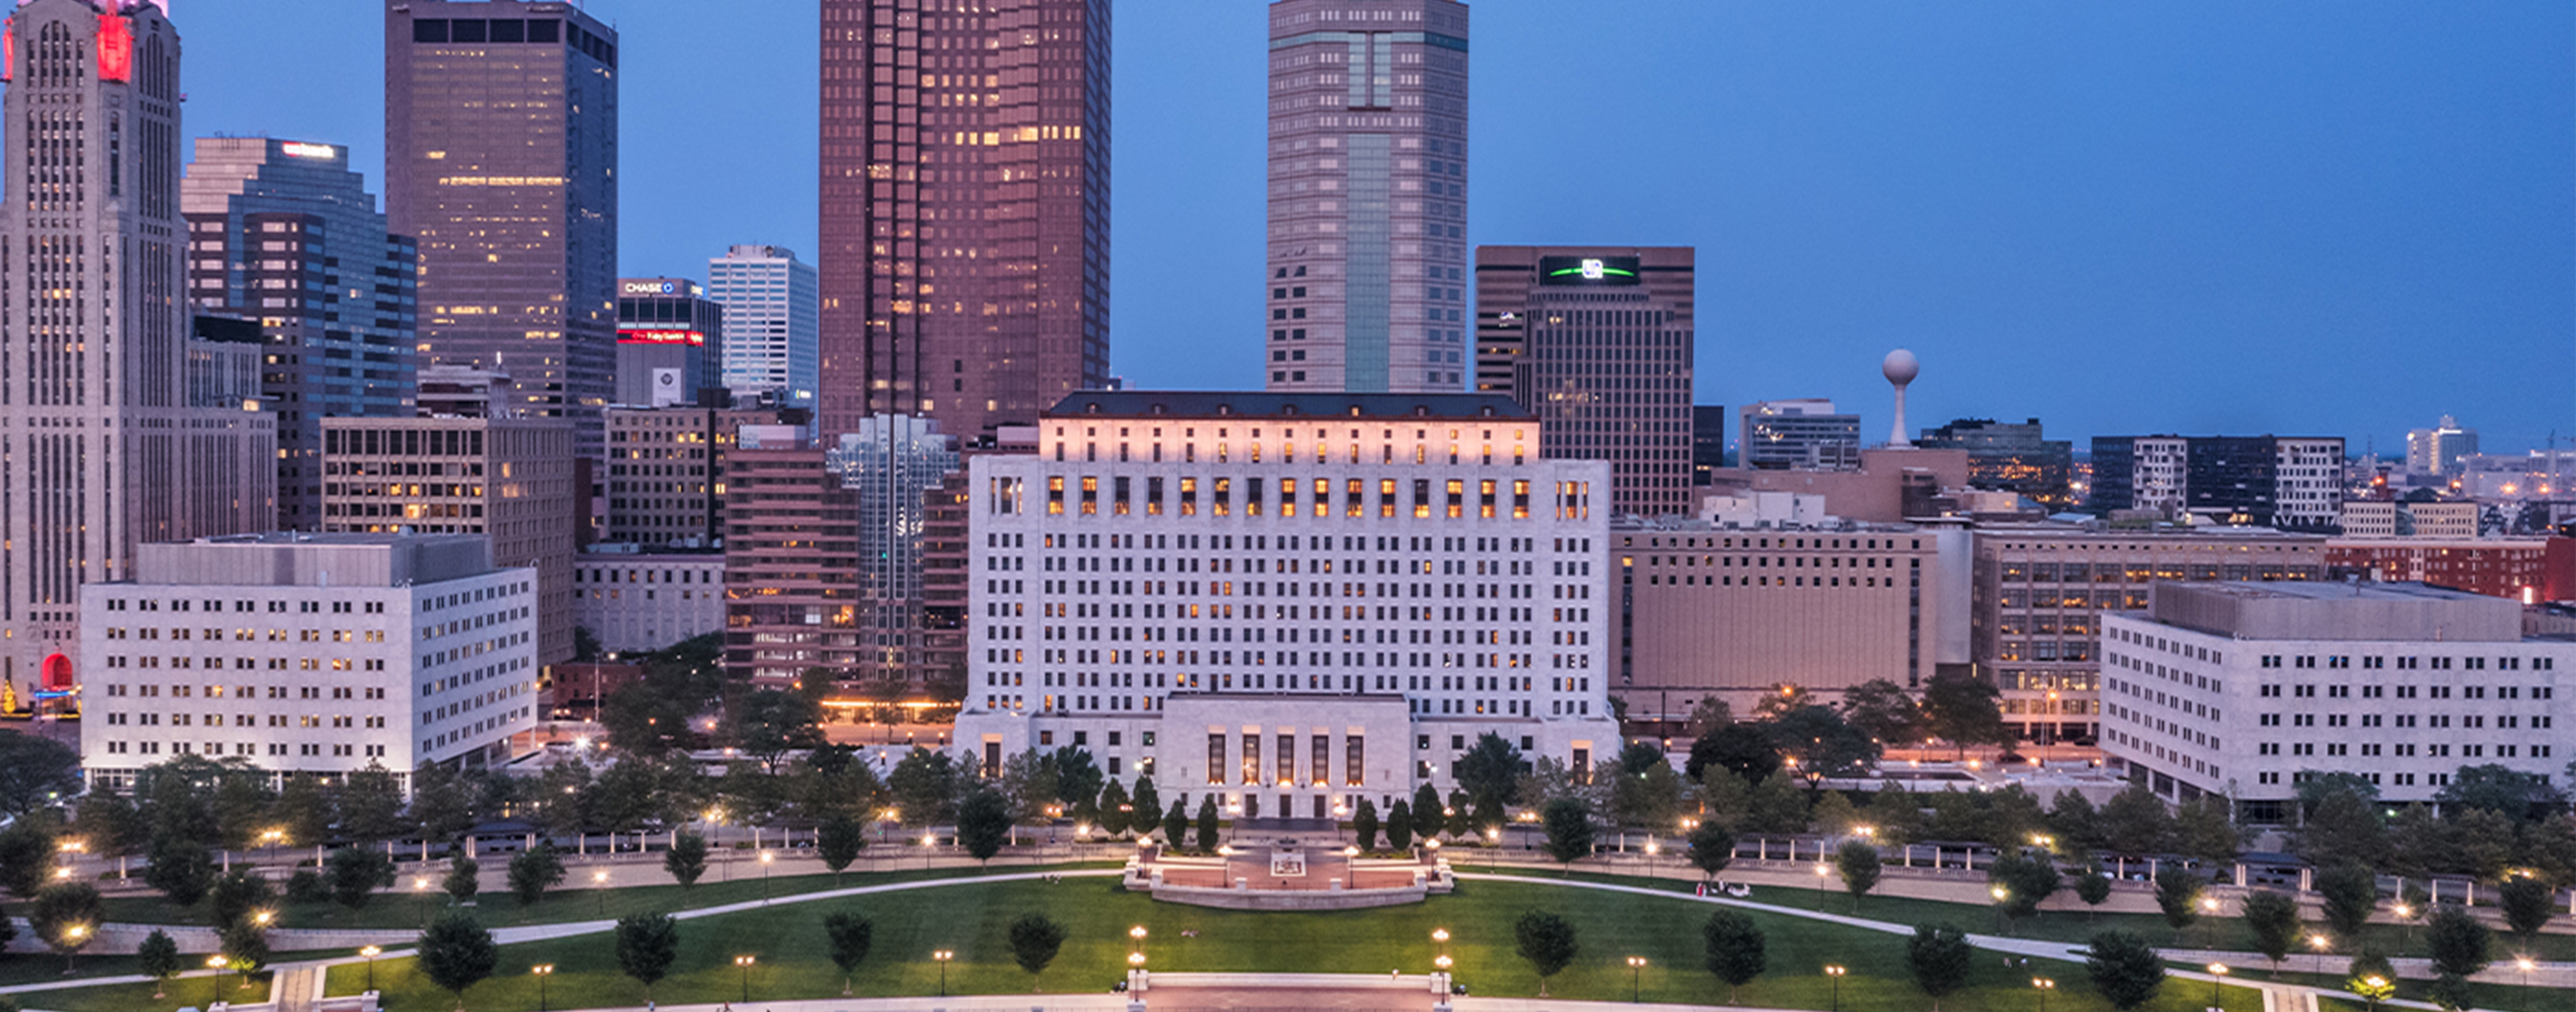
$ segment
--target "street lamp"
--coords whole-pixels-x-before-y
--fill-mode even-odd
[[[2393,994],[2393,989],[2389,981],[2383,976],[2373,974],[2362,981],[2363,986],[2369,990],[2366,996],[2367,1008],[2375,1012],[2380,1000]]]
[[[2040,1012],[2046,1012],[2046,997],[2049,992],[2055,989],[2056,983],[2053,979],[2043,978],[2032,978],[2032,985],[2037,991],[2039,995]]]
[[[946,967],[954,956],[952,950],[935,950],[932,957],[940,969],[939,996],[945,998]]]
[[[1839,1012],[1839,982],[1847,971],[1846,967],[1839,965],[1827,965],[1823,970],[1832,982],[1832,1012]]]
[[[2523,979],[2522,987],[2526,992],[2531,988],[2530,975],[2537,965],[2528,955],[2515,957],[2515,964]]]
[[[89,926],[82,924],[74,924],[66,927],[65,932],[69,944],[66,953],[66,964],[65,977],[73,973],[77,950],[89,936]]]
[[[741,970],[741,978],[742,1000],[747,1006],[748,1002],[748,973],[751,966],[757,961],[753,955],[741,955],[734,958],[734,964]]]
[[[2206,969],[2212,976],[2212,994],[2211,1009],[2223,1009],[2220,997],[2221,982],[2231,969],[2223,963],[2214,962],[2207,965]]]
[[[759,853],[758,859],[762,867],[764,888],[764,904],[768,903],[771,897],[771,881],[770,877],[774,856],[771,851],[764,850]]]
[[[1141,924],[1131,927],[1128,933],[1131,938],[1131,951],[1135,953],[1141,953],[1141,948],[1143,941],[1148,935],[1148,929]]]
[[[1999,931],[2005,923],[2005,909],[2004,905],[2010,897],[2010,891],[2001,885],[1991,886],[1989,892],[1995,903],[1995,915]]]
[[[213,973],[212,981],[213,985],[210,991],[209,1007],[220,1000],[220,990],[223,973],[228,964],[226,959],[219,954],[207,957],[205,964]]]
[[[2205,897],[2201,899],[2200,904],[2206,920],[2213,927],[2205,927],[2202,933],[2206,944],[2210,934],[2214,933],[2214,924],[2222,904],[2216,897]]]
[[[543,964],[531,967],[531,973],[536,976],[540,987],[540,1012],[546,1012],[548,1004],[547,999],[547,979],[556,971],[553,964]]]
[[[2316,973],[2323,975],[2323,961],[2324,955],[2330,945],[2329,939],[2321,933],[2313,933],[2308,936],[2307,942],[2315,954]]]
[[[2401,944],[2411,944],[2411,918],[2414,912],[2412,906],[2405,902],[2401,901],[2392,905],[2392,912],[2401,925]]]
[[[375,960],[382,952],[381,946],[369,945],[360,949],[359,953],[366,961],[366,976],[367,984],[366,989],[371,992],[375,991],[376,987],[373,975],[373,964]]]
[[[1648,960],[1644,957],[1634,955],[1627,957],[1627,963],[1632,971],[1632,1004],[1640,1002],[1641,973]]]
[[[1815,866],[1815,872],[1819,881],[1815,893],[1815,909],[1821,913],[1822,898],[1825,892],[1825,879],[1830,875],[1829,866],[1820,860]]]

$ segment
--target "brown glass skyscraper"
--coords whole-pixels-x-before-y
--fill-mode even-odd
[[[1476,250],[1476,390],[1508,395],[1541,418],[1541,454],[1551,458],[1606,460],[1611,466],[1613,501],[1618,512],[1653,517],[1692,513],[1692,387],[1695,349],[1695,253],[1691,247],[1479,246]]]
[[[616,337],[617,41],[614,31],[566,2],[386,0],[386,204],[389,229],[417,237],[420,272],[417,294],[420,366],[461,365],[507,374],[518,414],[573,418],[578,452],[595,460],[602,451],[601,411],[612,395]]]
[[[1106,0],[823,0],[821,11],[821,384],[817,418],[825,436],[851,432],[872,413],[927,415],[964,440],[975,440],[1002,424],[1029,424],[1068,392],[1102,385],[1108,361],[1110,3]]]

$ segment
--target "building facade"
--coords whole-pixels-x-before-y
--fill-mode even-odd
[[[1692,512],[1693,463],[1694,251],[1688,247],[1479,246],[1476,250],[1477,390],[1509,396],[1541,419],[1542,453],[1548,457],[1608,461],[1612,467],[1612,503],[1618,514],[1677,517]]]
[[[1456,0],[1276,0],[1269,9],[1265,373],[1270,391],[1452,392],[1465,390],[1476,364],[1469,352],[1465,301],[1469,10]]]
[[[1772,470],[1781,469],[1831,470],[1854,458],[1860,447],[1858,415],[1838,413],[1830,399],[1793,399],[1757,402],[1739,409],[1739,468]]]
[[[970,673],[956,743],[985,770],[1024,749],[1084,741],[1108,762],[1158,768],[1166,789],[1217,790],[1235,811],[1322,817],[1370,796],[1403,796],[1418,783],[1451,784],[1453,756],[1488,730],[1584,772],[1619,744],[1609,705],[1613,588],[1600,552],[1608,535],[1607,465],[1540,457],[1538,421],[1505,398],[1480,395],[1381,395],[1148,392],[1077,394],[1042,419],[1037,456],[979,456],[970,461]]]
[[[568,423],[552,419],[463,418],[331,419],[324,422],[323,531],[361,533],[480,534],[490,538],[494,565],[532,569],[536,575],[537,662],[550,666],[573,657],[571,563],[585,511],[573,467],[573,431]]]
[[[817,357],[820,325],[817,275],[814,266],[799,261],[792,250],[772,245],[734,245],[724,256],[710,259],[707,297],[722,305],[729,332],[723,350],[722,383],[741,401],[766,397],[774,402],[811,409],[819,385]]]
[[[277,530],[316,530],[320,514],[320,431],[324,416],[405,417],[414,412],[416,247],[410,237],[390,233],[362,177],[348,169],[345,146],[264,138],[199,138],[181,190],[181,208],[189,226],[188,296],[196,310],[254,320],[263,363],[255,390],[277,419]]]
[[[912,683],[924,680],[927,647],[925,557],[929,513],[935,497],[959,464],[953,440],[942,433],[936,420],[896,416],[877,416],[862,421],[855,432],[843,435],[827,450],[826,467],[849,489],[857,493],[859,570],[863,631],[859,664],[841,677],[865,683]]]
[[[2138,510],[2177,520],[2187,513],[2211,521],[2328,534],[2337,533],[2343,499],[2344,442],[2340,437],[2163,437],[2095,437],[2092,441],[2093,489],[2088,507],[2099,515]]]
[[[1712,484],[1717,471],[1728,466],[1725,419],[1728,413],[1723,405],[1697,405],[1692,408],[1692,480],[1695,488]]]
[[[660,650],[690,638],[720,632],[724,626],[724,555],[713,551],[620,551],[580,553],[573,562],[574,624],[590,633],[604,652],[642,652]]]
[[[1971,647],[1978,673],[2001,690],[2005,720],[2029,740],[2046,743],[2094,740],[2100,730],[2101,625],[2109,614],[2148,608],[2151,586],[2170,581],[2314,582],[2325,577],[2325,538],[2260,529],[2115,529],[2055,523],[1982,525],[1975,531]]]
[[[825,0],[821,5],[821,333],[818,420],[826,437],[856,431],[860,420],[879,414],[928,416],[961,440],[981,440],[999,425],[1028,423],[1065,394],[1104,385],[1109,362],[1110,0],[997,0],[924,14],[915,0]]]
[[[658,407],[679,404],[725,406],[729,399],[722,382],[726,312],[721,304],[706,297],[703,286],[682,278],[629,278],[619,280],[615,397],[616,404]]]
[[[2407,470],[2410,474],[2434,476],[2455,476],[2462,472],[2464,458],[2479,455],[2477,431],[2461,428],[2453,416],[2443,415],[2434,428],[2410,430],[2407,440]]]
[[[2343,537],[2330,540],[2325,547],[2325,561],[2332,575],[2384,582],[2420,583],[2436,587],[2511,599],[2525,604],[2576,599],[2576,549],[2576,539],[2558,537],[2479,538],[2473,537],[2382,538]]]
[[[1680,720],[1704,697],[1717,696],[1742,712],[1785,685],[1828,695],[1877,678],[1914,690],[1938,674],[1969,671],[1970,537],[1965,529],[1847,523],[1737,530],[1693,521],[1620,522],[1612,526],[1604,565],[1617,574],[1619,666],[1613,690],[1632,718]]]
[[[2398,500],[2357,500],[2345,502],[2341,509],[2341,529],[2346,539],[2394,538],[2435,538],[2453,540],[2473,540],[2478,538],[2482,506],[2474,501],[2447,501],[2413,502]]]
[[[242,347],[193,341],[185,273],[188,232],[181,206],[181,41],[174,27],[151,5],[98,6],[85,0],[34,0],[16,6],[5,27],[8,85],[0,99],[0,247],[14,252],[0,263],[0,336],[10,349],[0,379],[0,591],[0,680],[67,690],[76,682],[84,583],[130,578],[142,543],[268,528],[275,520],[275,416],[240,402],[198,407],[205,395],[241,392]]]
[[[462,365],[507,374],[519,413],[572,420],[578,453],[597,460],[602,447],[601,411],[614,395],[617,278],[618,46],[616,31],[572,4],[548,0],[385,0],[386,200],[389,228],[417,239],[420,255],[418,336],[423,365]]]
[[[243,760],[269,773],[334,780],[375,765],[404,778],[420,763],[496,764],[511,757],[510,736],[532,729],[536,718],[536,580],[532,570],[494,566],[481,537],[280,533],[143,545],[131,577],[84,587],[82,657],[93,676],[83,690],[82,761],[94,787],[129,790],[139,769],[180,756]]]
[[[605,415],[607,430],[606,507],[602,539],[606,542],[703,548],[720,544],[725,528],[726,461],[742,425],[785,425],[793,415],[776,410],[676,406],[657,408],[611,408]]]
[[[858,495],[826,468],[826,452],[792,426],[749,426],[738,430],[739,441],[727,460],[725,665],[730,676],[772,687],[793,685],[816,668],[837,682],[859,667],[862,650]]]
[[[2034,417],[2023,423],[2004,423],[1989,419],[1958,419],[1940,427],[1923,430],[1916,447],[1965,449],[1969,456],[1969,485],[1981,489],[2012,492],[2030,498],[2052,511],[2071,509],[2075,504],[2071,489],[2073,474],[2072,441],[2045,439],[2040,421]]]
[[[2576,699],[2556,696],[2565,671],[2576,670],[2576,640],[2523,637],[2521,608],[2511,601],[2415,585],[2158,584],[2148,611],[2105,617],[2104,752],[2143,772],[2143,780],[2166,797],[2224,796],[2247,822],[2286,823],[2300,783],[2318,774],[2349,773],[2369,781],[2382,804],[2430,803],[2463,765],[2496,764],[2545,784],[2559,780],[2569,760],[2562,717],[2576,718]]]

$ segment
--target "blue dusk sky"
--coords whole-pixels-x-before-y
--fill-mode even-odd
[[[1875,363],[1888,348],[1910,346],[1925,362],[1910,399],[1917,428],[1956,416],[2039,417],[2060,437],[2153,432],[2346,435],[2355,451],[2401,452],[2404,432],[2454,413],[2498,451],[2576,435],[2576,4],[2551,0],[2434,4],[2380,0],[2151,3],[1653,0],[1578,3],[1484,0],[1472,5],[1469,243],[1684,244],[1698,248],[1697,398],[1706,404],[1823,395],[1863,414],[1870,439],[1884,438],[1889,406]],[[1258,387],[1262,377],[1265,13],[1259,0],[1121,0],[1113,15],[1113,370],[1139,388]],[[815,251],[816,50],[813,0],[593,0],[622,33],[622,272],[703,276],[705,259],[740,241]],[[254,133],[347,144],[373,188],[382,176],[381,6],[370,0],[171,0],[187,49],[188,131]]]

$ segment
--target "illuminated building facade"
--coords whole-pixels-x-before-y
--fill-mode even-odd
[[[1477,391],[1505,394],[1541,419],[1542,455],[1552,458],[1609,461],[1612,471],[1612,504],[1620,515],[1673,516],[1691,513],[1693,451],[1694,251],[1688,247],[1479,246],[1476,251]]]
[[[1270,391],[1451,392],[1465,390],[1470,370],[1465,305],[1469,9],[1455,0],[1279,0],[1269,8],[1268,177],[1265,347]]]
[[[1000,425],[1025,425],[1066,394],[1104,385],[1109,361],[1110,0],[823,0],[821,5],[820,430],[826,437],[856,431],[862,420],[878,414],[929,417],[963,441],[981,442]]]
[[[948,476],[959,467],[954,443],[934,420],[899,416],[877,416],[862,420],[855,432],[844,434],[827,449],[826,466],[858,495],[859,586],[864,604],[861,619],[864,624],[858,668],[839,677],[868,683],[926,681],[927,640],[924,558],[929,513]]]
[[[725,311],[721,304],[705,297],[704,289],[695,282],[678,278],[627,278],[619,281],[616,404],[657,407],[679,404],[699,404],[721,407],[728,398],[722,384]]]
[[[2045,440],[2040,421],[2034,417],[2020,424],[1970,418],[1923,430],[1916,447],[1962,449],[1968,452],[1969,484],[1974,488],[2018,493],[2052,510],[2070,509],[2074,504],[2071,492],[2073,461],[2071,440]]]
[[[616,31],[573,4],[546,0],[385,0],[386,200],[389,227],[418,240],[421,366],[463,365],[509,376],[514,414],[572,419],[579,454],[596,460],[602,448],[601,411],[614,394],[617,233],[618,92]]]
[[[859,666],[861,625],[859,495],[826,468],[827,453],[792,426],[743,426],[727,464],[724,663],[731,678],[752,680],[766,687],[789,687],[817,668],[834,678]]]
[[[722,382],[739,401],[767,397],[776,403],[811,409],[819,384],[817,370],[819,307],[816,267],[798,260],[794,251],[771,245],[735,245],[723,256],[709,260],[707,295],[724,307],[727,332],[723,350]]]

